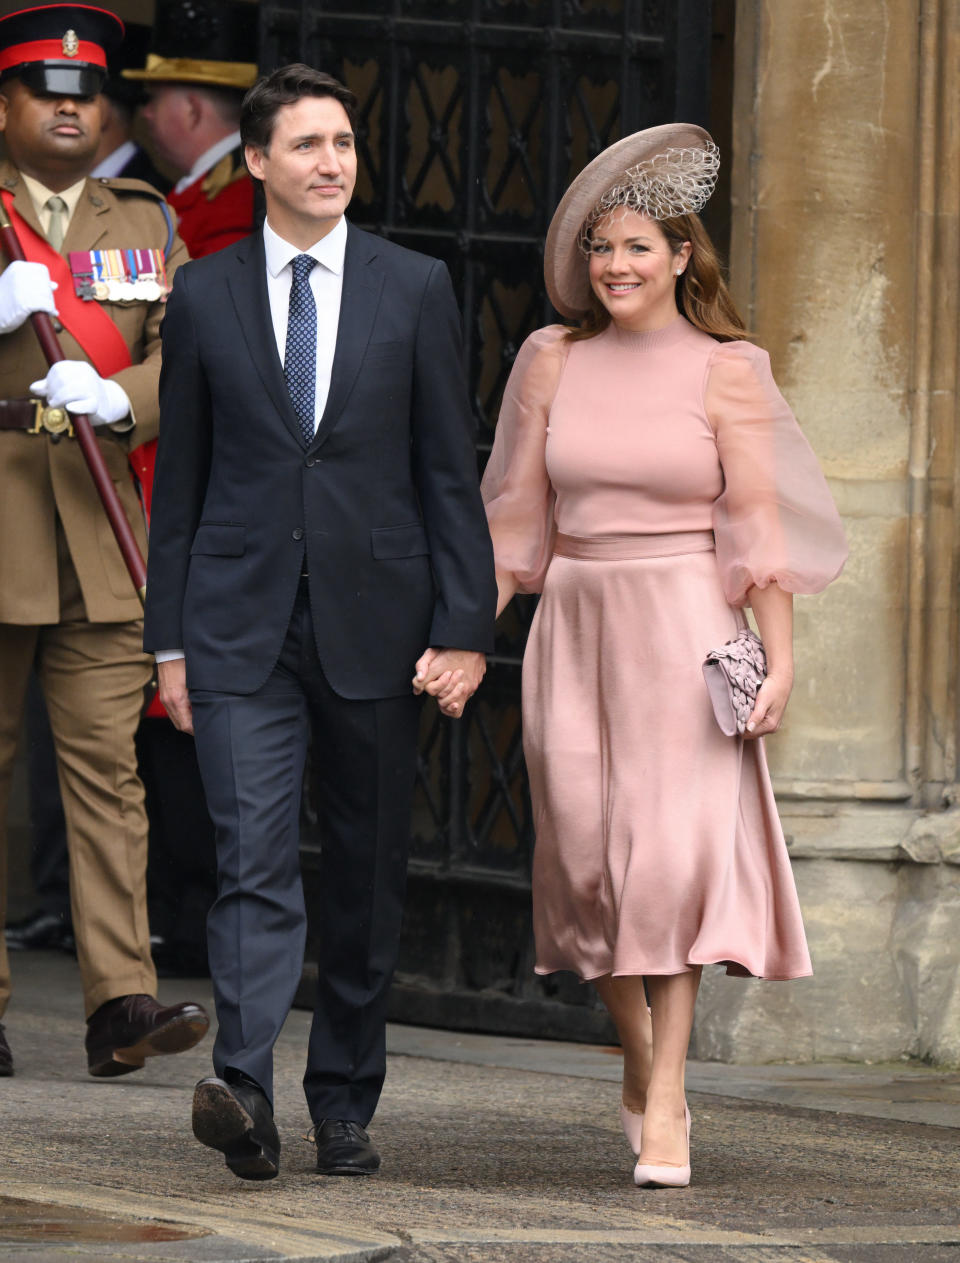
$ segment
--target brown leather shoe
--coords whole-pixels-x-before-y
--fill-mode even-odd
[[[6,1039],[4,1031],[4,1027],[0,1023],[0,1077],[11,1077],[14,1073],[12,1054]]]
[[[165,1007],[146,994],[135,994],[116,998],[105,1003],[88,1019],[85,1043],[90,1074],[96,1077],[109,1077],[129,1073],[143,1066],[147,1057],[182,1052],[196,1045],[209,1029],[209,1018],[203,1007],[193,1001]]]

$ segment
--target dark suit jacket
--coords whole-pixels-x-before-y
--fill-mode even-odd
[[[258,689],[275,665],[287,629],[304,557],[308,560],[314,628],[321,661],[331,686],[344,698],[388,697],[409,692],[414,661],[427,645],[491,651],[496,600],[492,550],[479,494],[471,419],[461,367],[460,320],[444,264],[349,227],[339,326],[328,401],[314,441],[305,452],[284,381],[269,312],[262,233],[179,269],[163,327],[160,437],[151,529],[144,646],[149,650],[184,648],[190,687],[245,694]]]

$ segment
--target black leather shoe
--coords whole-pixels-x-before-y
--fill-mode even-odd
[[[241,1179],[262,1180],[276,1177],[279,1171],[280,1143],[270,1104],[263,1092],[253,1080],[244,1076],[231,1083],[215,1077],[205,1078],[196,1085],[193,1101],[192,1126],[195,1137],[203,1144],[223,1153],[228,1168]]]
[[[325,1119],[315,1124],[314,1137],[317,1149],[317,1172],[328,1175],[367,1175],[375,1173],[379,1169],[381,1160],[366,1131],[356,1122],[345,1120]]]
[[[5,1036],[4,1027],[0,1023],[0,1077],[11,1077],[14,1073],[12,1054]]]
[[[116,998],[105,1003],[88,1019],[85,1043],[90,1074],[96,1077],[109,1077],[125,1074],[142,1067],[147,1057],[182,1052],[194,1046],[209,1029],[209,1018],[203,1007],[193,1001],[165,1007],[147,994],[135,994]]]
[[[39,910],[20,921],[8,924],[5,931],[5,935],[8,951],[57,949],[73,953],[75,949],[75,941],[71,927],[63,918],[56,914]]]

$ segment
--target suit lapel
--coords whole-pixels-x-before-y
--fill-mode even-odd
[[[228,284],[249,354],[276,409],[298,443],[302,442],[298,420],[292,406],[283,373],[270,312],[266,278],[266,266],[262,232],[257,231],[234,248],[239,267],[232,268],[228,276]]]
[[[384,274],[373,264],[377,254],[376,239],[348,225],[348,230],[337,337],[327,400],[311,449],[321,446],[334,430],[352,390],[362,364],[381,298]]]

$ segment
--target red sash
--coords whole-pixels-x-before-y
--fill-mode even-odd
[[[57,283],[56,302],[59,318],[64,327],[79,344],[99,374],[106,378],[132,365],[131,355],[125,341],[116,326],[99,304],[82,300],[75,294],[74,281],[66,260],[33,228],[15,211],[13,194],[5,190],[0,193],[17,233],[26,259],[46,266],[53,281]]]
[[[76,295],[73,278],[66,260],[15,210],[13,193],[0,189],[0,195],[14,226],[26,259],[46,266],[53,281],[57,282],[56,301],[60,322],[82,348],[101,377],[108,378],[132,364],[129,348],[117,327],[103,308],[96,302],[82,300]],[[138,485],[148,523],[149,518],[156,444],[155,440],[135,448],[130,454],[129,461]]]

